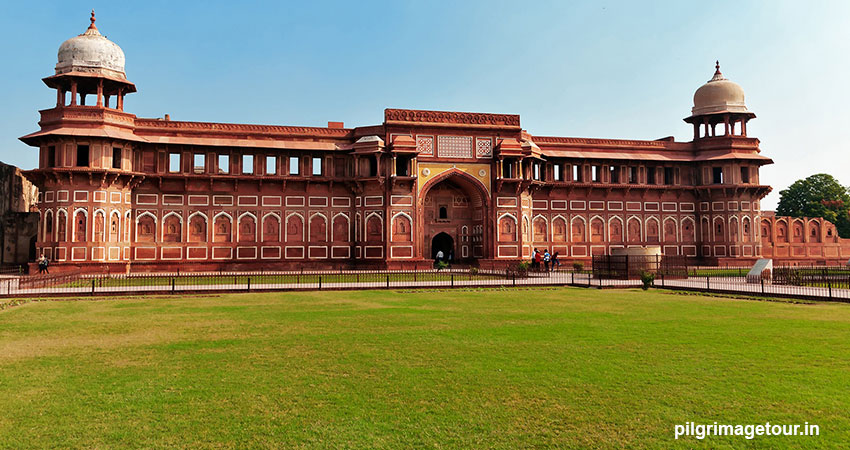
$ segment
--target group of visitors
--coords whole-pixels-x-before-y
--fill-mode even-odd
[[[541,252],[536,248],[534,248],[531,258],[531,269],[535,271],[541,271],[541,269],[546,272],[553,270],[559,269],[561,265],[559,259],[559,253],[550,254],[547,248]]]
[[[43,255],[45,254],[41,254],[37,261],[39,270],[39,274],[49,274],[48,265],[49,267],[49,260]]]

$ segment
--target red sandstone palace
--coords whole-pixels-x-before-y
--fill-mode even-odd
[[[772,189],[759,181],[759,167],[773,162],[760,154],[758,139],[747,136],[747,122],[756,116],[745,107],[743,89],[717,71],[695,94],[692,114],[684,120],[694,127],[693,142],[677,142],[670,138],[648,141],[535,136],[521,128],[519,115],[386,109],[381,125],[348,128],[334,121],[326,127],[273,126],[191,122],[141,118],[124,111],[124,97],[137,89],[125,76],[123,51],[99,33],[92,13],[90,28],[60,45],[55,73],[43,81],[57,92],[56,107],[41,111],[40,130],[20,139],[40,150],[39,168],[25,173],[40,189],[38,208],[42,217],[37,248],[60,267],[90,270],[156,270],[183,267],[197,270],[311,267],[402,266],[428,263],[439,249],[456,260],[505,264],[529,257],[533,247],[559,252],[562,260],[583,260],[624,246],[661,246],[665,255],[684,255],[702,263],[747,262],[762,256],[818,260],[847,260],[850,247],[838,239],[834,225],[822,220],[775,218],[762,212],[758,202]]]

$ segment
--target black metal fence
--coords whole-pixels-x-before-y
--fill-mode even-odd
[[[202,292],[246,292],[280,290],[377,289],[491,288],[565,285],[598,288],[632,288],[641,286],[641,280],[624,277],[608,278],[592,273],[568,270],[538,271],[470,268],[441,270],[429,269],[392,271],[388,270],[358,270],[171,273],[131,274],[94,274],[69,273],[0,278],[0,297],[180,294]],[[665,265],[660,261],[653,285],[658,288],[765,297],[780,297],[850,302],[850,268],[838,267],[817,271],[807,268],[792,268],[802,272],[793,272],[780,268],[774,269],[774,279],[747,280],[746,271],[727,268],[709,270],[705,268],[687,268],[684,277],[677,264]]]
[[[639,279],[642,273],[649,272],[659,275],[663,274],[666,278],[684,278],[688,276],[688,261],[687,257],[654,255],[597,255],[592,257],[592,271],[594,276],[603,279]]]

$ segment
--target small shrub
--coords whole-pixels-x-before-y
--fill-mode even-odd
[[[642,284],[642,290],[648,290],[652,286],[655,278],[655,274],[651,272],[647,271],[643,271],[640,273],[640,277]]]
[[[584,265],[582,262],[576,261],[577,262],[573,262],[572,266],[574,271],[576,272],[580,272],[584,270]]]
[[[438,271],[445,269],[446,269],[450,266],[449,265],[446,261],[444,261],[441,260],[436,262],[435,266]]]
[[[518,272],[527,272],[530,268],[530,262],[526,261],[523,261],[518,263],[516,268]]]
[[[479,274],[479,268],[475,267],[470,267],[468,271],[468,274],[471,276],[475,276]]]

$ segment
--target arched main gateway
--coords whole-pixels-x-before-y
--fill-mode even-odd
[[[426,258],[433,258],[438,249],[443,250],[446,257],[456,261],[467,261],[491,257],[488,253],[488,242],[486,230],[488,226],[488,204],[486,192],[477,180],[460,171],[452,171],[427,183],[420,198],[419,221],[422,226],[420,232],[421,255]]]

